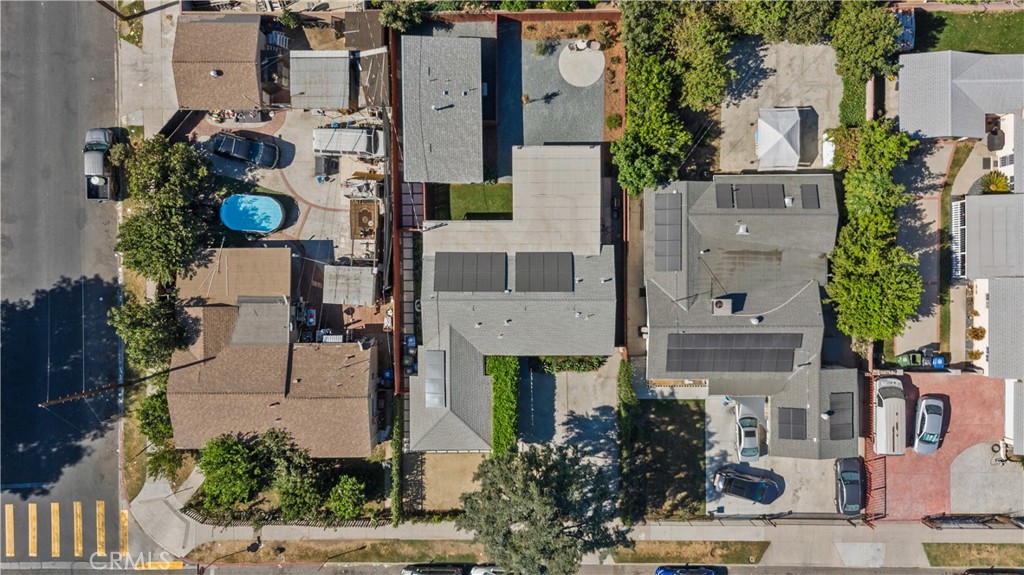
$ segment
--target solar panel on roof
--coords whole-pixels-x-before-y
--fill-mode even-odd
[[[780,439],[806,440],[806,409],[800,408],[796,408],[778,407],[777,427]]]
[[[733,208],[734,204],[732,188],[730,184],[719,183],[715,185],[716,191],[716,202],[717,208]]]
[[[851,439],[854,437],[853,426],[853,393],[847,392],[842,393],[830,393],[829,409],[832,413],[829,420],[830,428],[829,438],[833,440],[838,440]]]
[[[666,367],[667,371],[710,372],[792,372],[795,356],[795,349],[802,345],[802,334],[795,333],[733,334],[667,334]]]
[[[435,256],[434,277],[434,291],[479,292],[504,291],[506,286],[506,254],[499,252],[437,252]]]
[[[426,407],[447,407],[447,402],[445,379],[445,352],[442,350],[426,350],[423,354],[425,389],[425,403]]]
[[[571,252],[516,252],[515,257],[515,290],[521,292],[569,292],[573,291],[574,282],[573,257]]]
[[[774,209],[783,209],[786,207],[785,202],[784,186],[781,184],[766,184],[769,208]]]
[[[678,194],[664,193],[655,194],[655,271],[678,271],[682,269],[682,196]]]
[[[769,203],[766,185],[764,184],[754,184],[751,186],[753,202],[753,208],[758,209],[765,209],[769,208]]]
[[[735,184],[734,186],[736,208],[741,209],[750,209],[754,207],[751,185],[747,184]]]
[[[818,190],[818,186],[815,184],[801,184],[800,188],[801,194],[802,209],[820,209],[820,203]]]

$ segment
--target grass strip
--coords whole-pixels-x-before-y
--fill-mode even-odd
[[[219,564],[234,563],[373,563],[452,562],[476,563],[486,561],[482,546],[468,541],[442,540],[392,540],[340,541],[264,541],[263,547],[255,553],[246,552],[246,548],[252,541],[232,541],[202,543],[187,555],[188,559],[203,564],[208,564],[214,560]]]
[[[769,542],[749,541],[637,541],[633,549],[617,549],[611,553],[616,563],[646,563],[657,564],[680,563],[750,564],[758,564],[769,546]]]
[[[923,543],[924,550],[932,567],[948,566],[972,566],[987,567],[991,566],[1024,567],[1024,544],[976,544],[954,543]]]

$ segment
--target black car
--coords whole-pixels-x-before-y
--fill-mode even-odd
[[[834,467],[835,471],[836,491],[835,503],[837,512],[842,515],[853,516],[860,514],[864,507],[865,497],[865,476],[863,460],[859,457],[836,459]]]
[[[778,491],[778,487],[774,480],[765,477],[748,474],[729,467],[724,467],[716,471],[713,480],[714,487],[723,494],[730,495],[758,503],[763,503],[770,489]]]
[[[212,137],[212,152],[225,158],[240,160],[255,166],[270,169],[276,168],[280,157],[280,152],[277,146],[271,143],[258,141],[227,132],[220,132]]]

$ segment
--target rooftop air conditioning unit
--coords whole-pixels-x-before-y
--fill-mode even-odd
[[[733,303],[731,299],[719,298],[713,298],[711,301],[712,316],[721,316],[732,315],[733,311]]]

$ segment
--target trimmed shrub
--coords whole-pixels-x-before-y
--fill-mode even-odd
[[[517,411],[517,395],[519,372],[519,363],[518,358],[510,356],[489,356],[485,361],[488,374],[492,376],[493,401],[492,414],[492,454],[501,455],[511,451],[516,447]]]
[[[166,389],[158,389],[158,391],[144,399],[137,415],[141,431],[151,443],[158,445],[163,444],[172,438],[173,434],[166,393]]]
[[[843,77],[843,94],[840,104],[839,117],[841,125],[849,127],[859,126],[865,123],[866,119],[866,83],[851,77]]]
[[[352,519],[362,516],[363,508],[366,503],[365,486],[362,482],[350,476],[342,475],[328,496],[326,505],[333,515],[340,519]]]
[[[606,127],[610,130],[616,130],[621,128],[623,120],[621,114],[617,113],[613,113],[606,116],[605,123]]]
[[[971,340],[978,341],[984,340],[987,334],[987,330],[983,327],[978,326],[966,329],[966,334]]]
[[[972,350],[967,353],[967,358],[971,361],[977,361],[981,359],[984,355],[981,350]]]
[[[529,0],[501,0],[498,10],[517,12],[521,12],[527,10],[530,6]]]
[[[405,520],[402,487],[402,459],[403,437],[403,422],[404,414],[403,399],[397,395],[394,399],[394,407],[393,426],[391,442],[391,479],[390,494],[392,526],[396,528]]]
[[[604,363],[606,358],[602,356],[548,356],[539,358],[546,372],[552,374],[563,371],[582,372],[588,372],[598,370]]]

